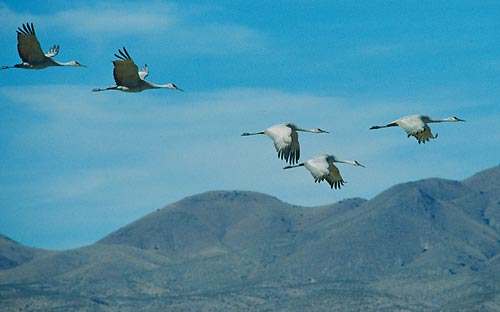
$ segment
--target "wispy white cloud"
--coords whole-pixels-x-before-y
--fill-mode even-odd
[[[114,35],[147,34],[153,35],[167,31],[177,23],[176,10],[175,6],[163,2],[153,1],[147,5],[130,2],[125,2],[118,6],[115,4],[108,4],[105,2],[98,2],[96,6],[88,7],[84,7],[56,13],[54,19],[58,25],[70,27],[70,31],[84,35],[89,35],[107,37]]]
[[[123,2],[118,5],[113,2],[99,2],[95,4],[88,4],[84,3],[47,14],[36,14],[12,11],[6,4],[0,4],[0,15],[2,16],[3,26],[0,32],[4,34],[15,34],[15,30],[24,22],[34,22],[38,35],[53,32],[51,38],[59,38],[61,34],[77,36],[81,39],[87,41],[89,45],[100,45],[110,41],[125,42],[137,42],[149,48],[165,49],[182,53],[200,53],[223,54],[262,49],[266,43],[265,35],[245,25],[212,21],[201,22],[200,16],[213,9],[206,6],[194,8],[185,7],[181,8],[173,2],[153,1],[146,5],[133,2]]]
[[[21,23],[28,22],[33,22],[42,26],[46,29],[51,28],[55,29],[59,32],[69,32],[75,34],[108,37],[114,35],[118,36],[126,34],[130,35],[135,34],[140,34],[163,31],[167,30],[178,21],[175,11],[175,6],[170,4],[157,1],[146,5],[130,2],[124,2],[119,5],[109,2],[99,2],[95,4],[89,4],[83,3],[77,7],[68,8],[56,11],[50,14],[27,14],[23,12],[17,12],[9,8],[6,4],[0,5],[0,11],[6,17],[4,26],[1,32],[11,32],[17,28]]]

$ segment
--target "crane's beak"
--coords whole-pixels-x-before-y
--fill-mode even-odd
[[[174,84],[172,82],[171,86],[175,89],[174,90],[182,91],[183,93],[184,90],[178,87]]]
[[[365,166],[356,161],[355,160],[356,165],[361,167],[365,168]]]

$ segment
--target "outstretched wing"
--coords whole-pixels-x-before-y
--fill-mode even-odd
[[[114,67],[113,73],[115,82],[119,86],[124,86],[129,88],[133,88],[139,85],[141,80],[138,73],[138,67],[133,61],[125,48],[122,50],[118,50],[119,54],[115,54],[115,56],[120,59],[113,61]]]
[[[413,115],[411,116],[407,116],[397,121],[397,123],[400,127],[404,129],[408,137],[413,136],[418,140],[419,144],[424,143],[435,137],[431,132],[430,127],[422,120],[428,118],[427,116],[419,115]]]
[[[437,137],[437,134],[436,136],[431,133],[431,131],[430,127],[426,124],[425,126],[424,124],[424,130],[422,131],[411,134],[408,134],[408,138],[411,135],[415,137],[418,141],[420,143],[418,144],[427,142],[431,139],[433,139]]]
[[[273,140],[275,148],[278,153],[278,157],[282,159],[291,164],[297,163],[300,157],[300,146],[298,140],[298,136],[297,132],[289,127],[285,124],[280,124],[271,127],[265,131],[266,135],[267,135]]]
[[[333,164],[333,160],[331,156],[325,155],[309,160],[303,164],[308,169],[315,180],[318,183],[324,180],[327,181],[331,188],[340,189],[345,182],[342,177],[337,167]]]
[[[305,162],[304,163],[305,168],[310,172],[316,182],[318,183],[326,179],[326,178],[329,174],[328,164],[326,160],[325,156],[321,156],[309,160]]]
[[[45,56],[50,58],[56,56],[59,52],[59,45],[54,45],[54,46],[50,48],[50,49],[46,54],[45,52]]]
[[[138,73],[138,74],[140,78],[140,79],[144,80],[149,74],[149,68],[147,64],[145,64]]]
[[[325,178],[329,184],[331,188],[340,189],[342,185],[343,186],[345,182],[342,177],[338,168],[332,163],[330,163],[328,167],[329,173]]]
[[[27,23],[22,25],[22,29],[20,26],[17,31],[17,36],[18,44],[17,46],[19,55],[23,62],[31,64],[43,63],[45,56],[38,40],[36,37],[34,28],[33,23],[29,24]]]

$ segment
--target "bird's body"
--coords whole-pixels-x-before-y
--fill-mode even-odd
[[[403,117],[385,125],[381,126],[373,126],[369,129],[377,129],[389,127],[398,126],[405,130],[408,137],[413,136],[418,140],[419,144],[427,142],[431,139],[437,138],[438,134],[433,135],[429,126],[427,125],[430,123],[448,122],[452,122],[465,121],[456,117],[450,117],[442,119],[434,119],[428,116],[416,114]]]
[[[36,36],[33,24],[23,24],[17,31],[17,39],[18,43],[17,45],[18,53],[22,61],[22,63],[11,66],[2,66],[1,69],[15,68],[28,69],[43,69],[52,66],[78,66],[87,67],[75,61],[65,62],[59,62],[53,59],[59,52],[59,46],[54,44],[47,53],[43,53],[41,46]]]
[[[329,133],[325,131],[318,128],[310,129],[303,129],[298,127],[294,124],[290,123],[281,123],[273,126],[262,131],[253,133],[243,133],[242,136],[248,136],[253,135],[264,134],[273,140],[275,148],[278,153],[278,157],[282,159],[291,164],[297,163],[300,157],[300,145],[298,139],[298,135],[297,131],[309,132],[314,133]]]
[[[184,91],[172,83],[169,83],[161,85],[144,80],[149,74],[149,69],[147,65],[144,65],[139,72],[138,67],[134,62],[125,48],[122,50],[118,50],[119,54],[115,54],[118,60],[113,61],[114,67],[113,74],[116,85],[105,88],[104,89],[96,88],[92,90],[94,92],[110,90],[117,90],[127,92],[139,92],[150,89],[168,88],[168,89]]]
[[[344,163],[349,164],[354,166],[358,166],[365,167],[354,160],[338,160],[335,156],[326,154],[324,155],[318,156],[307,161],[296,165],[292,165],[284,167],[284,169],[288,169],[303,166],[310,172],[314,179],[316,183],[326,180],[332,189],[339,189],[343,186],[345,182],[342,177],[339,170],[334,163]]]

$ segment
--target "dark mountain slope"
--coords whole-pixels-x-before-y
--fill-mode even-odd
[[[30,261],[49,252],[44,250],[33,248],[27,247],[20,244],[14,241],[7,237],[0,234],[0,270],[9,269]]]
[[[500,178],[500,166],[496,166],[485,170],[478,173],[464,180],[463,184],[470,188],[481,192],[499,196],[500,194],[500,184],[498,179]]]
[[[487,225],[469,216],[466,207],[457,204],[460,199],[469,196],[469,189],[458,182],[435,179],[430,179],[396,186],[363,204],[359,208],[351,210],[342,215],[323,222],[318,239],[301,246],[301,250],[279,265],[287,270],[304,271],[303,267],[310,267],[309,273],[316,279],[344,277],[350,279],[360,276],[370,277],[408,270],[431,270],[439,273],[446,272],[453,274],[459,271],[476,270],[487,259],[500,252],[500,237],[499,232]],[[311,263],[318,264],[311,267]]]
[[[272,197],[257,193],[232,191],[234,192],[212,192],[187,198],[150,214],[143,218],[123,228],[99,241],[98,244],[124,244],[143,249],[153,249],[163,253],[180,255],[190,257],[204,256],[228,252],[231,249],[243,249],[249,244],[254,244],[271,239],[277,239],[288,230],[288,220],[297,216],[303,208],[295,208]]]
[[[463,185],[468,187],[473,192],[469,192],[468,196],[464,196],[458,204],[463,207],[466,212],[472,217],[481,222],[493,228],[497,231],[500,231],[500,166],[497,166],[478,173],[463,181]]]
[[[494,311],[500,308],[500,233],[498,229],[498,205],[500,201],[500,169],[491,168],[461,182],[438,179],[430,179],[397,185],[371,200],[353,199],[321,207],[307,208],[290,205],[270,196],[252,192],[236,191],[209,192],[187,198],[158,210],[122,228],[90,246],[40,257],[14,268],[0,272],[0,305],[13,310],[25,309],[28,302],[32,311],[64,311],[70,305],[72,310],[93,311],[155,311],[244,310],[329,311],[333,310],[436,311]]]
[[[295,247],[289,243],[298,240],[305,240],[307,236],[317,231],[306,230],[313,224],[340,214],[351,207],[361,204],[364,200],[351,200],[321,208],[306,208],[294,206],[284,203],[273,197],[257,193],[236,191],[229,192],[221,191],[207,193],[190,197],[156,211],[102,239],[98,244],[124,244],[143,249],[153,249],[163,253],[194,258],[227,253],[235,253],[253,260],[266,262],[287,253],[292,253]]]

